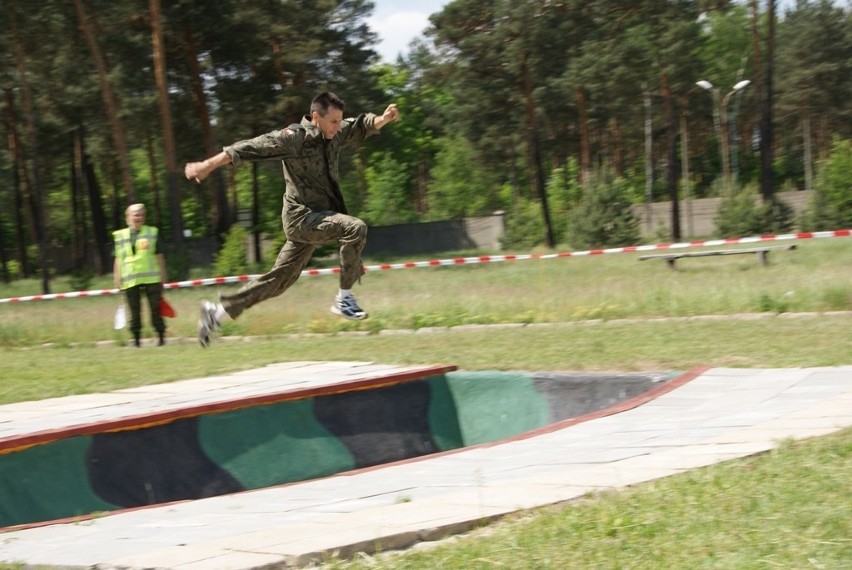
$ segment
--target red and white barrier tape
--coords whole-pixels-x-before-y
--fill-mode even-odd
[[[774,241],[797,240],[842,237],[852,237],[852,229],[819,232],[806,232],[791,234],[758,236],[741,238],[732,238],[664,244],[658,244],[544,254],[492,255],[388,264],[371,265],[364,268],[369,272],[400,269],[489,263],[506,261],[539,260],[621,253],[626,253],[699,247],[712,247],[726,245],[745,244]],[[5,298],[0,300],[0,304],[18,302],[104,296],[119,294],[119,289],[96,290]],[[247,282],[260,276],[257,274],[189,280],[164,284],[164,289],[174,289]],[[333,268],[303,270],[302,276],[315,276],[337,274],[341,271],[338,266]]]

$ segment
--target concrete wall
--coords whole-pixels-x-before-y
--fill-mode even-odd
[[[681,231],[684,238],[703,237],[708,237],[713,235],[715,228],[715,219],[722,198],[706,198],[679,202]],[[644,237],[652,237],[658,234],[658,230],[665,233],[670,233],[671,223],[671,201],[654,202],[649,209],[644,205],[635,205],[633,209],[634,213],[641,221],[641,231]],[[797,216],[806,208],[812,193],[803,191],[793,191],[777,193],[778,198],[792,207]]]
[[[504,217],[502,212],[491,216],[448,221],[400,224],[388,226],[369,227],[368,241],[364,252],[365,256],[425,254],[444,251],[481,249],[494,250],[502,249],[500,240],[504,232]]]

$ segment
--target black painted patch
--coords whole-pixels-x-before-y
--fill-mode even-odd
[[[352,454],[358,467],[366,467],[433,453],[439,451],[430,430],[428,414],[431,396],[430,385],[424,381],[414,381],[386,388],[345,393],[317,398],[314,402],[314,412],[317,419],[323,426],[340,439]]]
[[[226,471],[209,459],[200,447],[197,431],[197,417],[177,421],[161,426],[95,435],[86,457],[91,487],[105,501],[127,508],[174,501],[205,498],[244,490],[241,484]]]
[[[551,416],[550,421],[555,422],[576,417],[613,406],[646,392],[655,386],[662,378],[652,376],[628,374],[559,374],[537,373],[533,379],[536,389],[546,398]]]

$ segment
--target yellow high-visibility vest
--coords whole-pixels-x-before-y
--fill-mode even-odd
[[[137,285],[158,283],[162,280],[156,254],[158,234],[158,228],[151,226],[142,225],[137,236],[134,253],[131,242],[130,229],[126,228],[113,232],[115,247],[115,256],[118,261],[120,270],[120,289],[124,290]]]

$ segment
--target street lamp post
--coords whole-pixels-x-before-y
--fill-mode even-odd
[[[731,177],[729,159],[730,159],[729,142],[729,128],[727,116],[727,106],[731,96],[748,86],[751,80],[744,80],[737,83],[730,92],[720,99],[719,91],[708,81],[702,80],[695,83],[700,87],[711,92],[713,96],[714,104],[714,126],[718,137],[720,141],[720,151],[722,163],[723,190],[726,196],[730,196],[731,192]]]

